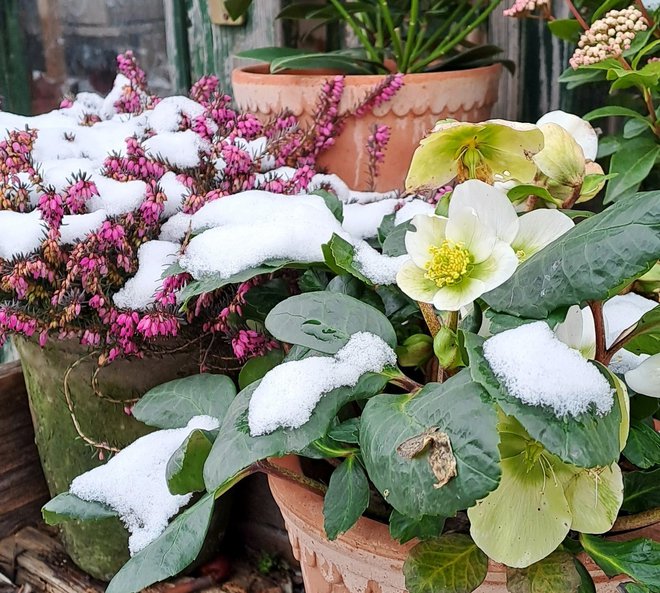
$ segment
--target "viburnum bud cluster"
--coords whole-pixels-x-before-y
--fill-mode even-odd
[[[514,4],[509,8],[503,11],[503,16],[514,17],[525,17],[537,11],[544,13],[549,12],[550,6],[549,0],[515,0]]]
[[[625,50],[629,49],[633,39],[638,32],[644,31],[648,28],[648,24],[640,10],[633,6],[618,10],[611,10],[602,18],[594,22],[589,29],[581,35],[578,46],[569,62],[573,69],[598,63],[608,58],[618,58]]]

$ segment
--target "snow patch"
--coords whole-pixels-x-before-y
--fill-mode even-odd
[[[116,216],[133,211],[139,207],[146,195],[146,185],[143,181],[137,180],[128,181],[124,182],[105,177],[99,176],[94,178],[94,182],[98,190],[99,194],[91,197],[87,202],[87,206],[90,211],[105,210],[108,216]]]
[[[367,278],[376,285],[388,285],[396,283],[396,276],[403,263],[409,259],[409,255],[404,255],[396,257],[391,257],[380,253],[362,240],[355,245],[354,262],[355,267]]]
[[[62,219],[62,224],[60,228],[60,242],[63,244],[72,244],[81,240],[90,233],[98,229],[107,218],[105,210],[98,210],[90,213],[74,215],[64,215]]]
[[[190,168],[197,167],[200,163],[200,151],[208,148],[208,144],[201,137],[191,130],[186,130],[181,132],[165,132],[157,134],[144,141],[143,145],[146,152],[149,156],[159,161],[166,162],[175,167],[182,168]]]
[[[2,209],[0,213],[0,258],[8,260],[23,254],[29,254],[39,249],[46,236],[46,226],[41,217],[41,213],[38,209],[28,213],[21,213]]]

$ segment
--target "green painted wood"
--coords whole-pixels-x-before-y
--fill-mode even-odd
[[[186,0],[164,0],[166,35],[168,61],[170,66],[170,75],[174,92],[178,94],[186,94],[191,85],[190,52],[188,41],[188,24]]]
[[[190,56],[190,71],[192,82],[206,74],[214,74],[219,77],[223,89],[228,93],[231,89],[231,72],[233,68],[247,63],[233,57],[238,52],[263,46],[282,46],[283,38],[281,22],[274,20],[281,7],[281,0],[261,0],[253,3],[244,25],[238,26],[220,26],[211,23],[208,11],[208,0],[186,0],[188,23],[188,41]]]
[[[28,67],[25,61],[25,55],[22,30],[19,18],[19,0],[3,0],[0,4],[0,95],[3,99],[2,109],[23,114],[30,114],[30,96]]]

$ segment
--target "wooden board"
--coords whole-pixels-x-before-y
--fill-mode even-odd
[[[0,539],[4,538],[24,527],[40,520],[40,508],[49,498],[36,447],[34,443],[34,435],[20,361],[0,365],[0,433],[1,437],[0,442]]]

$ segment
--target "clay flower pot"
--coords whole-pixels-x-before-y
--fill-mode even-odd
[[[406,589],[402,569],[405,560],[416,540],[401,546],[390,537],[387,525],[364,517],[359,520],[353,528],[333,541],[326,540],[323,524],[323,498],[298,485],[269,475],[269,486],[284,518],[294,556],[300,561],[306,593],[405,593]],[[491,561],[486,579],[474,593],[507,593],[505,566]],[[610,579],[587,557],[580,557],[593,578],[598,593],[617,593],[617,584],[631,580],[627,576]],[[290,470],[301,472],[298,457],[289,456],[274,461]]]
[[[498,96],[498,86],[502,68],[499,63],[490,66],[456,71],[404,75],[404,85],[393,99],[362,118],[350,118],[336,143],[320,157],[319,165],[340,176],[353,189],[368,190],[368,155],[365,147],[373,125],[377,123],[391,126],[391,136],[375,189],[379,191],[402,188],[412,155],[420,140],[440,119],[451,118],[463,121],[482,121],[488,119]],[[314,110],[315,103],[324,82],[336,73],[302,72],[287,74],[269,74],[267,64],[234,70],[232,77],[234,97],[240,108],[254,113],[264,121],[287,109],[309,123]],[[341,114],[349,111],[372,89],[384,79],[383,75],[348,75],[345,80],[345,89],[340,109]]]

